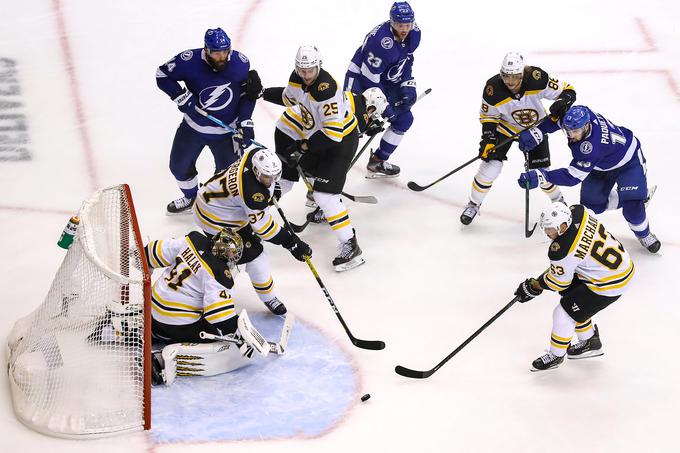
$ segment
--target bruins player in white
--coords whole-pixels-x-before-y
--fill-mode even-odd
[[[164,268],[163,274],[154,282],[151,293],[152,336],[167,345],[162,349],[162,353],[153,355],[153,384],[171,384],[177,374],[215,375],[245,366],[253,356],[253,343],[241,327],[245,321],[249,325],[245,309],[238,315],[229,291],[233,287],[232,270],[244,251],[240,236],[225,228],[213,237],[208,237],[199,232],[193,231],[181,239],[153,240],[145,248],[145,255],[150,269]],[[239,349],[228,344],[200,345],[194,343],[207,343],[213,341],[202,338],[201,332],[245,340]],[[190,357],[201,357],[200,371],[190,365]]]
[[[532,361],[532,371],[541,371],[557,367],[563,362],[565,354],[570,360],[603,355],[598,329],[591,319],[594,315],[618,299],[628,288],[635,275],[635,266],[630,256],[621,244],[590,211],[581,205],[568,206],[557,201],[543,212],[540,219],[541,227],[552,241],[549,250],[550,267],[537,278],[530,278],[521,283],[515,293],[519,302],[526,302],[541,294],[543,290],[558,291],[562,297],[554,311],[550,347],[548,353]],[[575,344],[570,344],[575,331],[578,339]]]
[[[492,148],[503,140],[535,124],[547,115],[541,99],[554,100],[549,110],[551,116],[561,118],[576,100],[576,93],[571,85],[551,77],[539,67],[525,66],[523,58],[519,53],[509,52],[503,59],[499,74],[495,75],[486,82],[480,112],[480,121],[482,125],[482,135],[479,151],[482,161],[473,180],[469,201],[459,220],[465,225],[469,225],[478,213],[482,204],[494,181],[500,174],[512,141],[497,148]],[[550,156],[548,142],[544,140],[539,147],[535,148],[528,153],[527,160],[528,169],[548,168],[550,164]],[[558,187],[550,183],[545,183],[540,187],[550,198],[552,202],[564,201]]]
[[[333,260],[335,271],[343,271],[356,267],[364,263],[361,250],[358,244],[355,231],[351,224],[349,214],[340,196],[344,186],[349,165],[358,147],[357,119],[352,113],[350,102],[331,75],[323,69],[320,54],[314,46],[304,45],[298,49],[295,59],[295,68],[286,87],[264,89],[264,100],[288,107],[276,124],[275,138],[276,152],[287,164],[284,168],[280,184],[283,194],[288,193],[299,178],[297,164],[313,182],[313,198],[324,215],[340,244],[338,256]]]
[[[244,252],[237,264],[245,264],[245,269],[258,296],[274,314],[281,315],[286,313],[286,307],[276,296],[274,284],[267,255],[260,240],[265,240],[288,249],[296,259],[303,261],[305,256],[311,256],[312,249],[296,235],[281,227],[270,213],[269,201],[274,194],[275,184],[281,176],[282,165],[275,153],[268,149],[252,148],[245,153],[241,159],[215,175],[200,188],[193,209],[195,222],[206,234],[213,235],[225,227],[237,230],[244,244]]]

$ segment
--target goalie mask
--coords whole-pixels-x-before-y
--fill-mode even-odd
[[[213,245],[211,251],[214,256],[228,263],[230,267],[235,266],[237,262],[241,259],[243,251],[243,242],[240,236],[232,230],[228,228],[225,228],[213,237]]]

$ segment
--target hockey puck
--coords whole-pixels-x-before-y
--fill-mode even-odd
[[[361,398],[361,401],[364,402],[368,400],[371,396],[371,395],[367,393],[368,394],[364,394]]]

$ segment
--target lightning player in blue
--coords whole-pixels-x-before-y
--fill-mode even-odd
[[[190,213],[198,188],[198,179],[195,164],[204,147],[208,146],[213,154],[216,172],[226,169],[230,164],[237,160],[241,152],[254,138],[254,124],[251,118],[257,97],[263,89],[257,71],[251,70],[248,58],[241,53],[232,49],[230,37],[220,28],[206,30],[203,49],[187,49],[159,67],[156,73],[157,86],[175,102],[184,116],[175,134],[170,156],[170,170],[184,196],[169,203],[167,207],[167,215]],[[240,132],[232,135],[195,110],[199,107]]]
[[[623,214],[631,229],[642,245],[652,253],[657,253],[662,244],[650,230],[645,208],[645,202],[649,197],[646,175],[646,161],[639,141],[629,129],[616,125],[601,115],[584,106],[577,105],[571,107],[560,122],[547,121],[520,134],[519,145],[521,150],[527,152],[542,142],[544,135],[563,128],[568,138],[568,142],[573,158],[569,167],[548,171],[539,169],[521,173],[518,183],[524,189],[528,181],[530,189],[545,181],[562,186],[573,186],[581,183],[580,203],[598,214],[608,209],[622,208]]]
[[[415,80],[412,75],[412,68],[414,60],[414,53],[420,43],[422,33],[415,23],[414,11],[407,2],[395,2],[390,9],[390,20],[377,26],[367,34],[363,44],[357,50],[352,58],[345,80],[345,90],[360,94],[371,87],[378,87],[385,93],[390,105],[382,115],[390,121],[390,126],[383,135],[378,149],[372,154],[367,167],[367,178],[394,177],[399,176],[400,168],[387,161],[413,123],[413,116],[410,110],[417,97]]]

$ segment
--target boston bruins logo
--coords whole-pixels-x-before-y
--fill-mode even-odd
[[[493,86],[489,84],[490,85],[487,85],[485,89],[485,93],[490,97],[494,95],[494,90]]]
[[[304,128],[307,130],[311,130],[315,128],[315,123],[314,118],[311,112],[303,105],[299,104],[301,116]]]
[[[512,112],[512,116],[516,123],[524,127],[529,127],[536,123],[538,119],[538,112],[533,109],[523,109],[521,110],[517,110]]]

